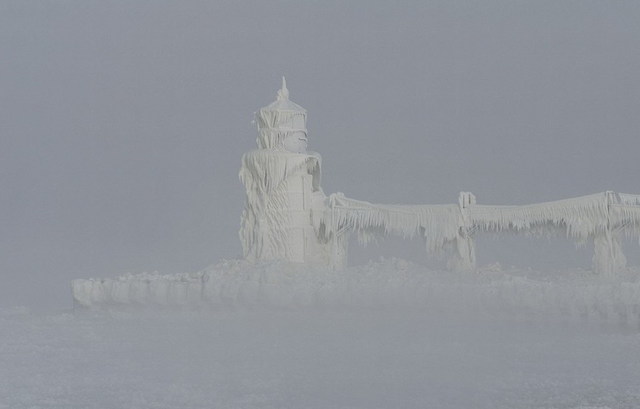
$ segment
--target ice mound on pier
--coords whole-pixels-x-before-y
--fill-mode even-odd
[[[638,271],[629,270],[613,278],[604,278],[583,270],[544,273],[518,269],[502,269],[499,265],[485,267],[474,273],[455,275],[446,272],[431,270],[400,259],[387,259],[341,270],[280,262],[253,264],[240,260],[227,260],[196,273],[165,275],[154,273],[128,274],[112,279],[79,279],[72,282],[73,297],[77,305],[92,308],[138,306],[149,308],[164,306],[219,309],[238,308],[410,308],[437,313],[511,315],[532,318],[549,314],[581,320],[601,320],[637,323],[640,316],[640,281]]]

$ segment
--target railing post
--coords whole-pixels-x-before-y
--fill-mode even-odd
[[[460,213],[459,222],[458,233],[454,244],[453,253],[447,263],[447,268],[452,271],[459,272],[469,272],[476,270],[476,260],[474,240],[472,234],[472,222],[469,213],[469,208],[476,204],[476,198],[471,192],[460,192],[458,201]]]

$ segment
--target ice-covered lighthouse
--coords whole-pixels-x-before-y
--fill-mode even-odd
[[[307,111],[289,99],[289,94],[284,77],[275,101],[256,112],[256,121],[258,128],[257,149],[243,155],[239,176],[246,189],[247,198],[241,221],[240,237],[245,258],[250,261],[277,260],[321,265],[340,264],[335,258],[344,258],[344,251],[339,251],[314,228],[313,220],[319,220],[327,208],[327,198],[320,187],[321,171],[321,159],[318,153],[307,151],[308,136],[306,127]]]
[[[592,242],[594,247],[593,268],[595,272],[609,277],[628,272],[621,242],[622,237],[640,239],[640,195],[620,193],[610,191],[557,201],[525,205],[479,205],[471,192],[460,192],[458,204],[376,204],[349,198],[340,192],[326,196],[320,186],[321,160],[318,154],[307,151],[306,110],[291,101],[284,79],[275,101],[256,112],[258,148],[243,155],[239,176],[246,189],[246,203],[242,214],[240,234],[245,260],[225,261],[207,270],[191,274],[162,275],[152,274],[125,275],[115,279],[80,279],[72,281],[73,297],[78,305],[89,306],[114,303],[181,305],[204,302],[222,306],[230,299],[269,299],[270,288],[289,288],[280,265],[254,268],[248,264],[274,260],[320,266],[345,267],[349,236],[354,233],[361,244],[391,235],[423,239],[427,253],[447,256],[447,268],[460,273],[477,271],[474,240],[477,233],[522,233],[532,236],[565,237],[581,243]],[[321,280],[330,280],[326,289],[344,289],[350,295],[351,285],[347,276],[327,275],[323,268],[299,269],[295,266],[287,271],[320,273]],[[389,271],[390,280],[408,288],[414,284],[405,273]],[[630,301],[624,308],[637,304],[637,296],[625,291]],[[302,273],[303,288],[315,283]],[[502,292],[512,301],[512,284]],[[384,284],[387,280],[378,280],[375,285]]]
[[[476,270],[474,235],[478,232],[495,233],[524,233],[551,237],[560,234],[583,243],[591,239],[594,244],[594,271],[610,275],[625,269],[626,263],[620,241],[621,236],[640,237],[640,195],[607,192],[564,200],[520,206],[479,205],[471,192],[460,192],[458,204],[422,205],[375,204],[349,198],[340,193],[325,196],[320,186],[320,155],[307,151],[306,110],[289,100],[289,94],[283,78],[282,89],[278,91],[276,101],[258,111],[256,117],[258,128],[258,149],[244,154],[240,177],[246,188],[247,197],[240,233],[245,258],[250,261],[275,260],[340,267],[345,265],[348,236],[354,232],[361,243],[392,235],[408,238],[421,237],[429,254],[447,254],[447,269],[460,272]]]

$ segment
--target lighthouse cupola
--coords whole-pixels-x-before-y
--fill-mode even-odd
[[[307,145],[307,131],[306,126],[307,112],[304,108],[290,100],[285,78],[283,76],[282,83],[282,87],[277,93],[277,97],[275,101],[265,107],[261,108],[256,114],[256,120],[258,127],[258,133],[257,144],[259,149],[280,150],[284,150],[296,153],[306,153]]]

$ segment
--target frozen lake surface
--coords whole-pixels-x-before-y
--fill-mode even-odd
[[[466,279],[429,271],[419,280],[419,267],[395,261],[356,269],[347,284],[338,286],[340,297],[324,297],[322,303],[309,303],[310,298],[289,297],[287,302],[266,304],[260,288],[236,293],[245,295],[228,304],[135,307],[131,305],[60,312],[33,312],[26,308],[0,309],[0,409],[43,408],[510,408],[640,408],[640,332],[638,328],[635,274],[616,281],[585,277],[586,272],[566,272],[543,276],[533,272],[485,271]],[[267,301],[287,290],[309,295],[311,290],[299,280],[271,288]],[[430,297],[426,303],[400,301],[403,294]],[[249,273],[236,288],[256,282]],[[272,284],[276,275],[262,272],[260,276]],[[313,294],[330,295],[325,284]],[[401,288],[393,278],[404,277]],[[391,280],[383,280],[385,270]],[[419,291],[405,292],[415,286]]]
[[[612,327],[551,322],[511,322],[507,319],[442,319],[408,311],[305,311],[174,312],[162,314],[90,313],[32,314],[22,308],[0,312],[0,407],[5,408],[425,408],[640,408],[640,336],[637,331]]]

